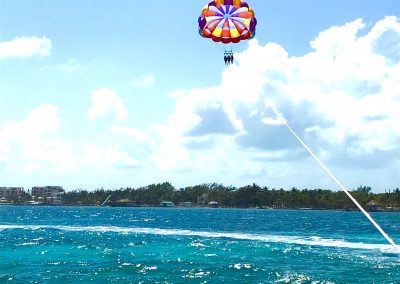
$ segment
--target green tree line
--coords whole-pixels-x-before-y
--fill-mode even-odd
[[[294,187],[288,190],[265,187],[254,184],[241,187],[227,186],[215,183],[208,184],[204,184],[182,188],[176,188],[168,182],[167,182],[136,188],[124,188],[111,190],[102,188],[91,191],[78,189],[73,191],[66,192],[63,197],[63,204],[72,205],[100,205],[111,195],[108,202],[113,203],[123,200],[129,200],[130,202],[139,206],[155,206],[159,205],[161,201],[171,201],[177,204],[184,202],[190,202],[194,205],[205,206],[212,201],[216,201],[220,206],[244,208],[255,207],[288,208],[336,209],[355,209],[356,207],[342,191],[334,191],[326,189],[299,189]],[[360,186],[351,192],[352,194],[364,208],[370,201],[378,202],[383,208],[388,207],[400,208],[400,189],[387,190],[385,193],[372,193],[371,187],[365,186]]]

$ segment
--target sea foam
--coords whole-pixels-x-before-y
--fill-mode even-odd
[[[357,242],[351,242],[337,239],[323,238],[316,236],[289,236],[262,234],[252,234],[236,232],[195,231],[191,230],[154,228],[134,227],[100,226],[74,226],[52,225],[0,225],[0,231],[9,230],[29,230],[33,231],[38,230],[55,230],[75,232],[89,232],[108,233],[131,234],[146,234],[172,236],[190,236],[206,238],[222,238],[239,240],[254,241],[269,243],[275,243],[294,244],[308,246],[330,247],[339,248],[359,249],[368,250],[379,250],[385,253],[395,253],[394,249],[389,245],[385,244],[373,244]]]

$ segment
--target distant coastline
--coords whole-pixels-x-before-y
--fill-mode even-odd
[[[185,206],[177,205],[166,207],[159,205],[145,205],[123,206],[97,205],[70,204],[57,204],[59,205],[41,203],[39,204],[17,203],[0,203],[0,207],[4,206],[15,207],[23,207],[27,206],[32,207],[94,207],[103,208],[107,207],[112,208],[165,208],[190,209],[210,209],[214,208],[221,209],[255,210],[269,210],[282,211],[286,210],[293,211],[330,211],[353,212],[360,212],[357,208],[348,209],[344,209],[336,208],[338,209],[316,208],[279,208],[257,207],[237,207],[215,206],[206,206],[208,205],[200,206],[198,205],[189,207]],[[368,210],[370,209],[366,208],[367,211],[371,213],[382,212],[386,213],[389,212],[398,213],[400,212],[400,208],[390,209]]]
[[[168,182],[137,188],[105,189],[98,189],[91,191],[77,189],[69,192],[64,192],[61,187],[43,187],[48,194],[50,188],[56,192],[57,199],[40,196],[36,190],[36,195],[26,194],[8,199],[3,196],[0,201],[0,205],[30,205],[34,206],[43,205],[89,206],[134,207],[202,207],[227,208],[284,209],[307,210],[334,210],[357,211],[356,207],[343,192],[324,189],[299,189],[294,187],[288,190],[265,187],[254,184],[241,187],[227,186],[215,183],[192,186],[181,188],[176,188]],[[367,186],[358,187],[350,192],[368,212],[400,212],[400,189],[398,188],[388,190],[384,193],[372,193],[372,188]]]

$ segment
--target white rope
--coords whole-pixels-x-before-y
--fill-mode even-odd
[[[383,236],[393,247],[400,255],[400,249],[389,236],[370,215],[358,202],[350,193],[340,182],[330,171],[319,159],[305,143],[294,131],[289,125],[286,120],[283,116],[283,114],[279,113],[275,110],[273,106],[269,106],[278,118],[289,130],[301,144],[321,167],[332,179],[346,194],[351,200],[360,210],[368,219]]]

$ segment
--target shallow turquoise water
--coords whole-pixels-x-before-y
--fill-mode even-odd
[[[400,283],[400,259],[377,231],[360,212],[268,210],[148,208],[58,207],[24,207],[0,206],[0,283],[196,283]],[[374,217],[395,241],[400,242],[400,213],[375,213]]]

